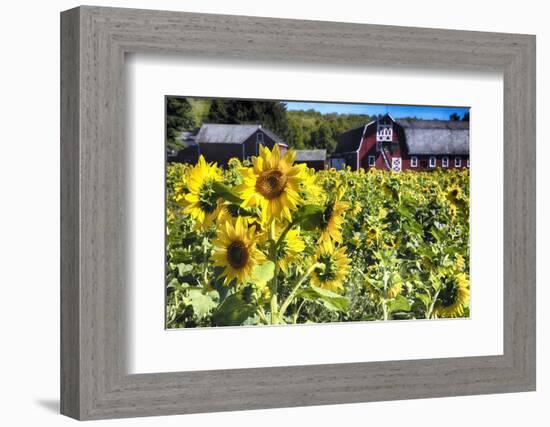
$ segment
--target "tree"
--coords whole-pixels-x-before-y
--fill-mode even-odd
[[[336,146],[336,141],[334,137],[333,132],[331,125],[327,122],[323,122],[311,135],[311,139],[309,144],[311,148],[325,149],[331,154]]]
[[[450,120],[453,121],[460,121],[460,116],[456,113],[452,113],[449,117]]]
[[[289,124],[289,146],[298,149],[308,148],[312,149],[316,148],[327,149],[329,154],[335,149],[337,135],[355,127],[368,123],[372,120],[371,116],[360,114],[341,114],[335,113],[323,114],[314,110],[295,110],[287,112]]]
[[[469,123],[470,119],[470,112],[467,112],[463,115],[462,120],[463,121],[468,121]]]
[[[220,99],[214,99],[211,104],[209,111],[207,115],[206,122],[210,123],[227,124],[234,124],[233,120],[230,116],[227,111],[226,104],[227,106],[227,101]]]
[[[232,124],[259,124],[274,132],[284,140],[288,139],[289,135],[289,127],[285,103],[277,101],[261,101],[216,99],[212,103],[206,121],[209,123]]]
[[[166,100],[166,139],[168,148],[175,149],[185,148],[179,139],[182,131],[187,130],[192,130],[195,126],[195,121],[192,112],[192,106],[186,98],[168,97]]]

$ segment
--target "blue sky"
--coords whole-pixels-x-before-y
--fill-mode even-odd
[[[456,113],[461,117],[470,109],[463,107],[443,107],[421,106],[393,105],[369,104],[335,103],[313,102],[286,102],[288,110],[305,110],[312,109],[318,111],[323,114],[333,113],[346,114],[364,114],[373,115],[390,113],[396,119],[406,117],[416,117],[420,119],[437,119],[448,120],[450,115]]]

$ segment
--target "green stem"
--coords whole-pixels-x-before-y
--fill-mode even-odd
[[[207,244],[208,242],[205,236],[203,238],[203,287],[206,288],[208,287],[208,253]]]
[[[388,320],[389,316],[388,317],[388,312],[386,300],[384,299],[382,304],[383,314],[383,319],[384,321]]]
[[[256,310],[260,318],[264,324],[269,324],[269,322],[263,309],[260,305]]]
[[[429,308],[426,314],[426,319],[430,319],[433,313],[433,310],[440,290],[438,290],[435,294],[433,298]]]
[[[293,323],[296,324],[299,316],[299,314],[302,308],[306,301],[304,298],[300,304],[294,314],[293,319]]]
[[[270,226],[270,239],[274,242],[271,249],[270,257],[275,266],[274,275],[273,279],[271,280],[270,289],[272,295],[270,303],[271,319],[271,324],[277,324],[281,322],[280,313],[278,309],[278,273],[279,271],[277,263],[277,255],[279,247],[294,224],[293,222],[289,223],[275,242],[275,221],[273,221]]]
[[[274,270],[274,275],[271,281],[270,285],[271,299],[270,303],[271,319],[271,324],[278,324],[279,319],[278,312],[278,307],[277,290],[278,286],[277,279],[278,274],[277,261],[277,243],[274,243],[271,249],[271,259],[275,265]],[[270,239],[274,242],[275,240],[275,222],[273,221],[270,226]]]
[[[284,315],[286,310],[294,298],[299,288],[315,269],[324,267],[324,264],[320,263],[315,263],[309,267],[306,271],[299,279],[294,287],[291,292],[281,306],[279,314],[280,316]]]
[[[384,297],[382,302],[383,316],[383,320],[385,321],[389,319],[389,316],[387,304],[387,287],[388,277],[387,272],[385,269],[383,274],[384,293]]]

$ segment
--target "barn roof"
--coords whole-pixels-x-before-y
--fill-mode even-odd
[[[267,128],[261,127],[261,130],[267,135],[276,143],[280,145],[287,145],[279,136]]]
[[[284,142],[274,133],[258,124],[203,124],[200,129],[196,137],[196,141],[199,143],[218,143],[241,144],[253,134],[259,130],[266,134],[278,144],[284,144]]]
[[[396,122],[403,128],[405,135],[405,140],[409,154],[416,155],[439,155],[443,154],[458,155],[465,155],[469,154],[469,122],[459,121],[427,120],[397,120]]]
[[[334,151],[335,154],[339,153],[356,152],[358,149],[362,139],[364,133],[367,127],[375,123],[375,121],[370,122],[370,123],[353,128],[336,136],[337,143],[336,147]]]
[[[296,154],[296,161],[326,161],[326,149],[315,149],[313,150],[295,150]]]

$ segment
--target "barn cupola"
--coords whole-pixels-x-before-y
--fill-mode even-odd
[[[383,145],[389,145],[393,140],[393,124],[391,118],[387,115],[378,120],[377,123],[376,139],[377,145],[377,150],[380,151]]]

